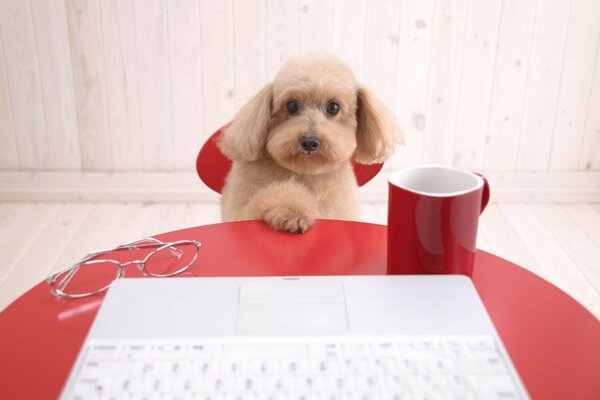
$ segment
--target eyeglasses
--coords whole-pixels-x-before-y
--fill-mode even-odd
[[[144,238],[120,245],[114,248],[96,251],[88,254],[79,262],[49,276],[46,281],[51,287],[51,293],[69,298],[80,298],[94,295],[106,291],[116,279],[122,278],[125,274],[125,267],[135,264],[144,275],[154,277],[170,277],[181,273],[189,269],[196,260],[201,243],[194,240],[183,240],[171,242],[163,242],[154,238]],[[148,249],[154,249],[143,258],[124,262],[105,257],[107,253],[122,251],[137,252]]]

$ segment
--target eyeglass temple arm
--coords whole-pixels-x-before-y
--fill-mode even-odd
[[[161,246],[169,243],[167,243],[152,237],[146,237],[144,238],[125,243],[116,247],[114,250],[129,249],[136,249]],[[169,249],[173,254],[181,255],[182,253],[180,250],[174,247],[170,246]],[[150,241],[153,244],[141,244],[146,241]]]
[[[157,239],[150,237],[139,239],[119,245],[113,248],[98,250],[87,254],[81,261],[86,261],[100,254],[105,253],[122,250],[135,250],[147,248],[153,248],[168,244]],[[169,250],[175,255],[181,255],[182,253],[180,250],[174,247],[169,247]],[[149,241],[154,243],[148,243],[144,244],[145,241]]]
[[[56,284],[56,288],[61,291],[64,289],[69,282],[80,267],[76,266],[77,267],[74,267],[70,270],[69,271],[61,281]]]

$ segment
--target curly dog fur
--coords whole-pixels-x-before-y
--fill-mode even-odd
[[[360,204],[358,198],[358,187],[351,163],[352,159],[365,164],[382,163],[393,153],[396,144],[402,142],[402,137],[393,116],[369,89],[357,83],[351,69],[335,56],[321,53],[312,53],[294,57],[287,61],[278,72],[273,82],[267,85],[240,109],[224,132],[219,144],[221,151],[234,162],[226,181],[221,202],[222,220],[227,221],[259,219],[268,222],[274,229],[298,233],[305,232],[316,218],[355,220],[360,219]]]

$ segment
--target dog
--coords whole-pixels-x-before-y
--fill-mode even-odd
[[[351,160],[366,164],[382,163],[392,155],[397,144],[403,143],[402,135],[392,114],[370,90],[357,82],[351,69],[340,58],[324,53],[310,53],[290,58],[277,73],[273,82],[268,84],[246,104],[241,108],[224,130],[217,147],[233,162],[222,192],[221,213],[223,222],[245,220],[264,220],[276,230],[303,234],[316,219],[360,220],[360,206],[357,183]]]

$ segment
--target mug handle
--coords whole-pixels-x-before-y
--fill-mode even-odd
[[[476,175],[480,176],[483,180],[484,182],[482,196],[481,207],[480,214],[484,211],[488,204],[490,196],[490,189],[488,180],[481,174],[475,172]]]

